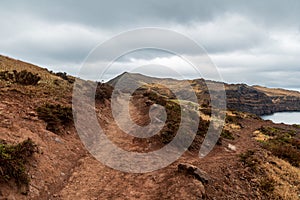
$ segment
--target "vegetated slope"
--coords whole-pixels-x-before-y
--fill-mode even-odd
[[[245,84],[228,84],[224,83],[225,91],[226,91],[227,105],[228,108],[244,112],[247,112],[259,115],[271,114],[275,112],[286,111],[300,111],[300,94],[299,92],[280,89],[267,88],[259,86],[249,86]],[[182,81],[177,80],[173,79],[160,79],[148,77],[140,74],[134,73],[128,73],[126,72],[109,81],[108,84],[114,85],[121,80],[122,82],[127,83],[130,87],[135,88],[142,83],[148,83],[152,81],[159,82],[163,85],[170,85],[175,87],[173,88],[180,88]],[[189,81],[195,92],[201,104],[207,104],[207,102],[201,102],[204,100],[208,101],[210,98],[210,92],[215,93],[221,88],[215,88],[211,90],[213,91],[208,91],[207,84],[215,82],[213,81],[201,79],[196,79]],[[185,87],[182,91],[183,94],[186,89]],[[127,85],[127,84],[124,84],[124,88]]]
[[[16,60],[0,56],[0,72],[5,71],[10,74],[14,74],[13,69],[19,72],[25,70],[41,78],[35,85],[24,85],[12,79],[0,79],[0,131],[1,147],[21,143],[29,138],[36,144],[38,149],[25,165],[27,174],[30,181],[28,185],[18,186],[13,178],[8,180],[0,179],[0,198],[15,199],[276,199],[297,199],[300,193],[299,182],[300,171],[297,165],[297,152],[299,148],[299,127],[280,124],[276,125],[269,121],[264,121],[252,114],[228,110],[225,128],[217,145],[209,155],[201,159],[197,155],[207,127],[207,122],[210,118],[209,100],[198,99],[202,102],[199,114],[201,119],[195,140],[191,148],[175,162],[169,166],[160,170],[144,174],[125,173],[110,168],[102,164],[90,155],[85,149],[76,133],[70,114],[72,87],[72,82],[38,67]],[[152,104],[164,104],[169,105],[171,118],[167,119],[166,127],[157,136],[146,139],[138,139],[123,132],[112,117],[109,96],[112,91],[111,86],[99,83],[96,94],[96,106],[95,110],[100,124],[109,139],[119,146],[129,151],[147,152],[160,148],[170,141],[177,127],[178,103],[168,91],[159,85],[150,85],[154,90],[143,88],[136,92],[130,104],[130,112],[133,119],[137,124],[144,125],[149,123],[148,109]],[[178,164],[191,164],[205,172],[205,176],[195,173],[191,170],[183,171],[178,169]],[[289,150],[293,148],[295,154],[279,154],[276,148],[276,144],[280,144]],[[207,95],[207,92],[198,90],[199,94]],[[1,178],[6,175],[0,170]],[[121,99],[118,103],[122,106],[123,103]],[[173,84],[181,84],[173,80]],[[87,88],[90,82],[85,82]]]

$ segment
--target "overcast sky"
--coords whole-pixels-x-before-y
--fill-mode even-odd
[[[155,1],[151,0],[144,1],[140,0],[122,1],[113,0],[107,1],[70,0],[52,1],[27,1],[1,0],[0,5],[0,54],[27,61],[55,71],[65,71],[71,74],[76,75],[90,51],[98,45],[120,33],[128,30],[145,27],[159,27],[179,32],[191,38],[204,47],[211,59],[216,65],[224,81],[232,83],[242,82],[252,85],[257,84],[271,87],[300,88],[300,1],[296,0],[244,1],[220,1],[208,0],[204,1],[194,0],[190,1],[174,0]],[[105,78],[109,78],[126,70],[131,70],[133,66],[154,64],[159,65],[169,65],[177,69],[183,68],[180,61],[173,55],[158,51],[147,50],[124,56],[116,61],[116,67],[107,74]],[[194,78],[195,73],[186,71],[186,76]],[[198,56],[187,49],[187,56]]]

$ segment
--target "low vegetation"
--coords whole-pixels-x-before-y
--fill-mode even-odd
[[[233,140],[235,139],[233,134],[231,134],[233,133],[226,129],[223,129],[221,133],[221,137],[226,139]]]
[[[261,178],[259,182],[260,191],[265,195],[267,196],[271,193],[274,192],[276,183],[275,180],[270,177],[263,177],[265,178]]]
[[[18,72],[15,70],[11,71],[13,72],[5,71],[1,71],[0,74],[0,79],[7,81],[11,81],[13,83],[17,83],[23,85],[37,85],[37,84],[41,79],[41,77],[37,75],[39,74],[34,74],[31,72],[26,71],[28,70],[23,70],[19,72]]]
[[[163,130],[163,131],[160,135],[162,143],[166,144],[172,141],[176,134],[178,130],[180,124],[181,116],[181,110],[180,105],[172,101],[167,101],[169,102],[165,102],[161,103],[167,105],[166,106],[166,110],[167,116],[166,125]],[[161,99],[160,99],[159,98],[160,102],[164,101]]]
[[[39,119],[41,119],[46,122],[46,129],[55,133],[59,133],[60,129],[60,125],[61,126],[67,125],[73,121],[73,119],[72,108],[67,106],[63,106],[59,104],[55,105],[51,104],[46,104],[42,106],[37,108],[37,112]]]
[[[71,84],[73,84],[75,82],[75,78],[68,75],[67,74],[66,72],[58,72],[56,73],[52,73],[55,75],[62,78],[63,79],[67,81]]]
[[[264,147],[272,152],[272,154],[288,162],[292,165],[296,167],[300,167],[300,139],[296,138],[296,134],[295,130],[290,129],[290,130],[283,129],[275,127],[267,127],[263,126],[258,130],[262,133],[268,136],[270,136],[268,140],[262,142],[263,146]]]
[[[298,199],[299,197],[300,185],[299,187],[300,173],[299,168],[291,166],[289,162],[283,160],[261,149],[250,149],[245,152],[239,155],[242,165],[243,169],[241,175],[242,179],[248,180],[253,190],[258,189],[264,199]]]
[[[30,139],[28,139],[16,145],[13,145],[7,144],[3,141],[0,141],[0,181],[4,181],[6,182],[12,179],[14,179],[14,180],[19,187],[22,185],[28,185],[30,180],[28,176],[26,166],[35,152],[37,152],[37,147],[35,143]]]
[[[106,99],[110,99],[112,95],[113,89],[113,87],[108,84],[104,83],[98,83],[95,94],[95,99],[100,101],[102,102]]]
[[[266,167],[265,166],[266,163],[268,163],[267,155],[260,151],[261,150],[255,150],[251,149],[246,151],[246,152],[239,155],[240,159],[240,160],[243,164],[246,170],[248,171],[246,176],[247,179],[251,180],[252,186],[252,188],[257,187],[261,194],[268,199],[281,199],[278,195],[274,193],[277,183],[268,171]]]
[[[257,171],[257,167],[259,163],[259,159],[255,156],[255,151],[253,150],[250,150],[246,151],[246,152],[239,155],[240,156],[240,160],[245,166],[250,168],[253,172],[256,172]]]
[[[234,114],[237,112],[233,113],[233,115],[230,115],[226,114],[225,122],[227,123],[239,125],[240,126],[239,120],[243,118],[238,114]]]

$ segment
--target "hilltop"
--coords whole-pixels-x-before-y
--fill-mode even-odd
[[[198,114],[200,119],[196,136],[190,148],[177,160],[166,168],[143,174],[121,172],[110,168],[97,161],[85,148],[77,133],[73,122],[77,118],[72,113],[72,92],[75,78],[62,73],[54,73],[34,65],[6,57],[0,56],[0,169],[0,199],[298,199],[300,194],[300,159],[300,127],[274,123],[262,120],[258,115],[280,111],[299,110],[299,93],[290,91],[237,84],[225,84],[228,109],[226,113],[226,122],[217,145],[206,157],[200,159],[198,155],[199,149],[205,137],[210,119],[210,97],[203,79],[189,80],[200,104],[185,108],[189,111]],[[148,152],[161,148],[172,140],[178,128],[180,116],[180,107],[173,94],[164,85],[180,89],[180,81],[173,79],[159,79],[137,74],[125,73],[106,83],[97,83],[95,110],[99,122],[108,138],[121,148],[129,151]],[[160,133],[147,139],[136,138],[123,132],[114,120],[112,115],[110,95],[119,79],[124,79],[132,87],[138,87],[130,102],[130,113],[133,121],[142,126],[150,124],[149,113],[150,106],[158,104],[166,107],[167,115],[166,124]],[[88,92],[91,82],[80,80],[83,92]],[[17,173],[7,173],[12,169],[18,169]],[[15,155],[19,152],[25,152],[22,157]],[[123,105],[120,99],[119,106]],[[183,89],[180,94],[185,94]]]

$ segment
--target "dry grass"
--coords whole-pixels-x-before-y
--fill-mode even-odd
[[[292,166],[292,165],[285,161],[274,156],[269,156],[271,157],[268,157],[269,162],[262,163],[262,166],[267,173],[268,177],[274,180],[276,184],[273,193],[274,193],[274,197],[279,199],[292,200],[299,199],[300,197],[300,169]],[[272,163],[274,164],[269,164]]]
[[[250,179],[257,179],[259,184],[259,189],[263,196],[267,197],[269,199],[292,200],[299,199],[300,195],[300,169],[293,166],[289,163],[266,152],[259,150],[248,150],[248,151],[240,155],[240,160],[244,165],[250,169]]]
[[[7,71],[12,73],[14,69],[18,72],[25,70],[34,74],[37,74],[41,78],[37,85],[31,85],[25,86],[13,83],[9,81],[0,80],[0,84],[3,88],[14,89],[21,91],[23,91],[28,95],[32,97],[36,97],[43,98],[43,96],[47,96],[48,100],[54,99],[52,100],[57,101],[64,98],[66,94],[72,94],[72,85],[66,80],[64,80],[60,77],[50,72],[45,68],[41,68],[37,66],[21,61],[0,55],[0,71]],[[26,90],[23,88],[26,87]]]
[[[295,96],[300,97],[300,92],[288,90],[286,90],[278,88],[268,88],[260,86],[254,86],[254,88],[260,91],[265,93],[266,95],[271,96]]]

